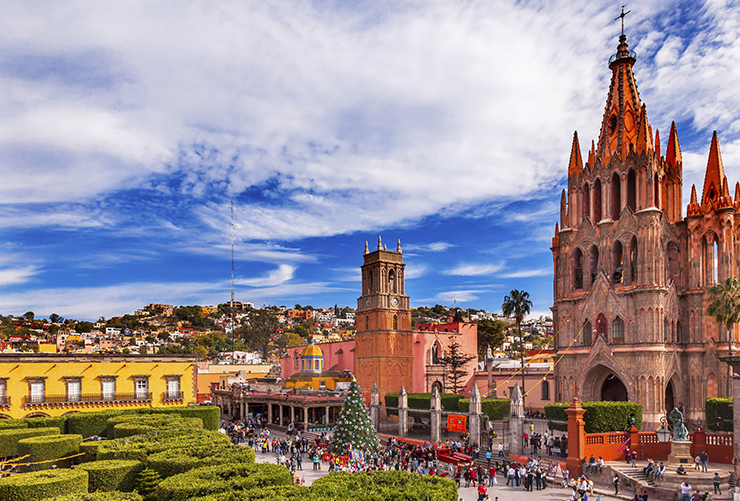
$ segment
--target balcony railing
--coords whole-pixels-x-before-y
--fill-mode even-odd
[[[11,397],[9,396],[0,396],[0,407],[9,407],[11,404]]]
[[[24,406],[47,405],[64,405],[86,403],[106,404],[107,403],[134,402],[151,402],[152,398],[152,393],[138,394],[125,394],[117,393],[113,395],[105,395],[99,393],[95,394],[65,395],[45,395],[41,397],[35,397],[25,396],[23,399]]]
[[[168,392],[170,391],[163,393],[163,401],[166,402],[171,402],[182,401],[184,398],[184,392],[181,391],[177,392]]]

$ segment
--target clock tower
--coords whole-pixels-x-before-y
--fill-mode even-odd
[[[362,272],[362,294],[358,300],[358,307],[356,313],[356,338],[355,367],[357,381],[366,394],[376,382],[382,399],[386,393],[397,393],[403,385],[408,392],[413,390],[413,368],[411,314],[409,298],[405,293],[404,273],[405,269],[402,258],[402,251],[399,239],[396,251],[388,251],[379,237],[377,250],[370,252],[366,242]]]

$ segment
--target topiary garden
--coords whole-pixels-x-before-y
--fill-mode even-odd
[[[0,456],[20,458],[20,473],[0,479],[0,501],[144,501],[159,500],[168,501],[265,500],[288,501],[309,500],[355,500],[359,491],[368,499],[381,500],[426,499],[436,501],[454,501],[458,498],[455,484],[451,480],[401,472],[381,472],[350,474],[332,474],[315,481],[312,487],[292,486],[289,470],[282,466],[255,462],[255,454],[251,448],[232,444],[227,436],[216,431],[220,416],[218,407],[196,407],[192,409],[178,408],[173,412],[129,412],[109,411],[73,414],[42,427],[34,427],[20,420],[4,425],[0,420]],[[81,442],[83,437],[107,436],[108,440]],[[75,463],[71,468],[65,466],[67,461]]]

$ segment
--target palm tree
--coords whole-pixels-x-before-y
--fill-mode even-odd
[[[736,323],[740,322],[740,283],[736,277],[730,277],[708,288],[709,295],[708,300],[707,313],[715,319],[719,325],[723,325],[727,328],[728,346],[728,355],[732,357],[731,339],[733,330]],[[731,369],[728,363],[728,374],[727,397],[731,397]]]
[[[509,294],[504,297],[504,301],[502,307],[503,314],[508,317],[513,317],[517,325],[517,329],[519,337],[519,348],[521,360],[522,374],[522,396],[525,392],[525,380],[523,344],[521,328],[521,324],[525,316],[529,313],[533,303],[530,301],[528,292],[513,289]]]

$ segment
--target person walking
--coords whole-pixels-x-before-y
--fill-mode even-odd
[[[504,449],[503,444],[502,442],[498,444],[498,456],[500,457],[504,457]]]
[[[486,452],[487,466],[488,469],[490,469],[491,463],[492,454],[491,454],[490,450]]]
[[[717,494],[721,495],[720,482],[721,480],[718,472],[715,472],[713,479],[714,493]]]
[[[482,480],[478,485],[478,501],[483,501],[484,499],[487,495],[487,488]]]
[[[617,496],[619,491],[618,492],[619,482],[620,480],[617,474],[615,473],[612,481],[614,486],[615,491],[614,495]]]
[[[702,471],[704,472],[708,472],[707,463],[708,465],[708,455],[705,450],[700,455]]]

